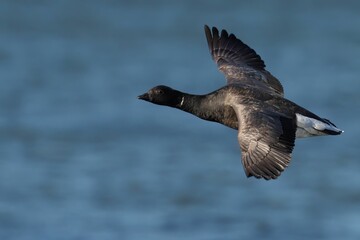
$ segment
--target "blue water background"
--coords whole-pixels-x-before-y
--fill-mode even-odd
[[[133,240],[202,239],[360,239],[360,80],[360,1],[354,1],[115,1],[85,1],[5,0],[0,3],[0,239],[112,239]],[[139,101],[136,97],[155,85],[164,84],[186,92],[201,94],[210,92],[224,85],[224,78],[210,58],[203,31],[204,24],[228,29],[256,50],[266,62],[267,69],[281,80],[288,98],[332,121],[346,132],[340,136],[297,140],[290,167],[275,182],[246,178],[241,163],[236,131],[214,123],[203,121],[184,112]]]

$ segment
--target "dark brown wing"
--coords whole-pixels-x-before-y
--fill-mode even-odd
[[[266,70],[264,62],[261,58],[255,51],[240,40],[236,38],[234,34],[228,34],[226,30],[222,30],[220,36],[217,28],[213,27],[211,32],[209,27],[205,24],[205,32],[209,49],[213,59],[217,64],[220,71],[224,73],[228,84],[240,84],[249,85],[263,90],[283,96],[283,88],[280,82]]]
[[[257,178],[263,178],[267,180],[272,179],[276,179],[288,165],[291,159],[291,154],[294,146],[296,131],[296,118],[289,118],[272,113],[264,111],[255,110],[250,107],[244,107],[238,106],[235,111],[239,120],[238,140],[242,151],[242,161],[245,172],[248,177],[253,176]]]

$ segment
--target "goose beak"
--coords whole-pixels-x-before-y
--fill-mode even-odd
[[[144,93],[144,94],[138,96],[138,99],[145,100],[145,101],[149,101],[150,100],[149,95],[148,93]]]

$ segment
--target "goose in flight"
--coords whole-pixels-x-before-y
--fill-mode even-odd
[[[328,120],[317,115],[285,98],[283,88],[279,80],[266,70],[264,62],[258,54],[234,35],[222,30],[220,34],[216,27],[210,28],[205,25],[205,33],[210,53],[218,68],[225,76],[227,84],[223,87],[213,92],[202,95],[196,95],[182,92],[163,85],[156,86],[137,98],[156,104],[176,108],[192,114],[202,119],[219,123],[231,128],[238,130],[238,141],[241,149],[242,161],[246,176],[267,179],[265,180],[276,179],[284,170],[289,165],[296,138],[327,135],[338,135],[343,132]]]

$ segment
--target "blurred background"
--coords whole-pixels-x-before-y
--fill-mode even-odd
[[[359,142],[360,88],[360,1],[354,1],[177,1],[89,1],[2,0],[0,4],[0,172],[0,239],[157,239],[360,239],[360,146]],[[236,131],[214,123],[203,121],[179,110],[153,105],[136,99],[153,86],[163,84],[190,93],[202,94],[218,89],[226,82],[210,58],[203,30],[204,24],[226,29],[235,34],[259,53],[267,64],[267,69],[283,83],[286,97],[322,116],[328,118],[345,131],[341,136],[297,140],[290,167],[275,182],[246,178],[241,163]]]

